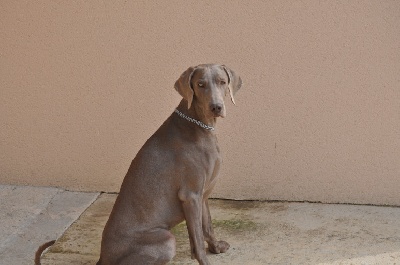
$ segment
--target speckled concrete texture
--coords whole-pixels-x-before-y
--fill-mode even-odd
[[[236,265],[248,264],[252,265],[277,264],[319,264],[342,265],[359,264],[400,264],[400,208],[350,205],[299,203],[211,200],[210,205],[215,231],[218,238],[226,240],[232,245],[227,253],[218,255],[208,254],[210,261],[215,265],[223,264]],[[102,231],[116,197],[112,194],[102,194],[63,235],[49,251],[42,256],[42,264],[49,265],[82,264],[95,264],[98,258]],[[177,242],[177,253],[171,264],[179,265],[198,264],[190,258],[189,242],[185,225],[184,222],[173,229]]]
[[[0,185],[0,265],[32,265],[35,252],[40,245],[51,240],[59,238],[63,233],[73,222],[77,220],[82,213],[97,197],[100,193],[94,193],[72,192],[56,188]]]

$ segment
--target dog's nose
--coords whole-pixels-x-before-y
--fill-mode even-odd
[[[216,115],[217,115],[221,114],[222,108],[223,110],[223,105],[221,103],[217,103],[215,104],[211,104],[210,107],[212,112]]]

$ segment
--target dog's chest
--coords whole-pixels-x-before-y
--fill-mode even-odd
[[[195,155],[197,162],[196,162],[198,167],[199,165],[205,172],[207,177],[212,177],[214,170],[214,168],[216,164],[220,164],[221,160],[221,155],[217,140],[215,136],[207,138],[197,141],[195,144],[196,148],[196,155]]]

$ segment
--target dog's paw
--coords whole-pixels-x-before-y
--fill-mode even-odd
[[[208,245],[209,247],[209,251],[212,253],[217,254],[224,253],[228,250],[230,246],[229,243],[228,243],[224,241],[217,241],[213,243]]]

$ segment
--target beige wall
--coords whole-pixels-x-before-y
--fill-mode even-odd
[[[205,1],[29,1],[3,0],[0,5],[0,183],[60,186],[75,190],[117,191],[131,160],[144,142],[173,110],[181,98],[173,89],[174,82],[188,66],[211,62],[224,63],[239,73],[244,81],[243,89],[237,93],[235,106],[228,102],[228,117],[218,123],[219,141],[225,157],[222,176],[212,196],[239,199],[303,200],[312,201],[400,205],[400,1]]]

